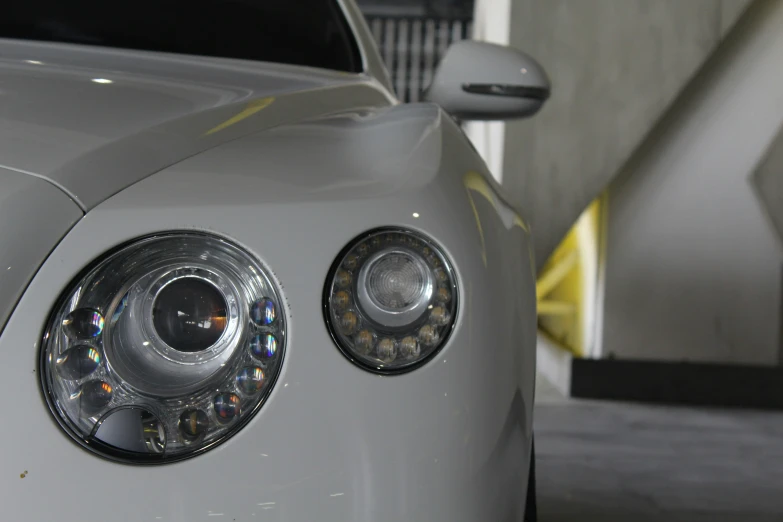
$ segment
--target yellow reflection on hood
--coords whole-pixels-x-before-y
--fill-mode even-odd
[[[262,99],[253,100],[247,104],[246,108],[236,115],[206,132],[203,136],[207,136],[219,132],[232,125],[236,124],[264,109],[273,103],[276,98],[272,97],[260,98]]]
[[[465,174],[463,180],[474,215],[482,244],[482,257],[485,267],[487,266],[486,251],[484,235],[480,217],[473,198],[473,193],[478,194],[487,200],[497,212],[498,216],[508,230],[516,226],[520,228],[526,233],[530,232],[529,226],[517,213],[512,207],[501,198],[490,184],[486,178],[476,171],[470,171]]]

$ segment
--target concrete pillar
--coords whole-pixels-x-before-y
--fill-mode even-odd
[[[511,28],[509,23],[512,0],[478,0],[475,5],[473,33],[473,39],[504,45],[509,45]],[[502,183],[505,146],[505,122],[470,122],[465,125],[466,132],[476,148],[485,160],[496,180]]]
[[[478,0],[476,6],[477,38],[507,43],[536,57],[546,68],[552,79],[553,95],[540,114],[529,120],[501,125],[480,126],[480,130],[471,132],[492,169],[499,172],[513,202],[532,223],[536,239],[536,260],[540,267],[583,210],[606,186],[682,88],[711,53],[749,0],[509,0]]]
[[[640,148],[611,187],[607,244],[603,342],[603,355],[631,359],[771,365],[781,364],[781,300],[783,296],[783,247],[773,222],[780,213],[777,207],[783,174],[783,137],[778,137],[783,121],[783,0],[757,0]]]

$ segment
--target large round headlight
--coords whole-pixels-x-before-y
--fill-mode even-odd
[[[48,402],[59,423],[73,438],[95,452],[114,459],[136,462],[158,462],[182,459],[215,445],[242,427],[260,407],[280,370],[285,342],[285,320],[279,294],[264,268],[245,252],[225,240],[201,234],[183,233],[142,239],[119,250],[99,262],[68,289],[53,314],[42,347],[42,380]]]
[[[338,346],[348,358],[365,368],[383,373],[397,373],[410,370],[428,360],[442,347],[453,327],[457,309],[457,286],[453,270],[446,257],[432,241],[419,234],[406,230],[378,230],[353,241],[337,259],[328,277],[325,294],[325,314],[329,329]]]

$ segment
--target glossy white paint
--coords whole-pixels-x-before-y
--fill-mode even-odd
[[[57,188],[43,180],[32,176],[0,168],[0,332],[22,293],[44,259],[65,234],[83,215],[79,207]]]
[[[274,64],[73,45],[0,40],[0,66],[4,103],[0,104],[0,166],[32,172],[57,184],[87,210],[126,187],[178,161],[231,140],[279,124],[365,106],[391,105],[395,100],[381,84],[369,76]]]
[[[535,283],[531,239],[526,225],[500,195],[498,186],[455,122],[433,104],[398,105],[380,78],[274,65],[71,46],[0,41],[4,95],[19,102],[0,104],[0,157],[28,184],[38,185],[33,201],[50,207],[43,217],[56,221],[60,236],[79,217],[79,206],[89,211],[59,243],[32,280],[0,336],[0,394],[14,398],[14,418],[0,434],[0,495],[3,520],[157,521],[244,520],[349,522],[522,520],[530,456],[535,364]],[[38,372],[41,333],[59,295],[79,272],[105,252],[133,238],[173,230],[204,230],[233,240],[270,267],[284,297],[289,339],[281,376],[262,411],[229,442],[186,462],[149,468],[112,463],[90,454],[69,439],[55,423],[42,397]],[[409,227],[437,240],[453,263],[461,292],[456,328],[442,351],[423,367],[402,376],[381,377],[357,368],[342,355],[326,331],[321,296],[330,265],[346,243],[367,230],[387,226]],[[0,252],[16,249],[34,234],[40,243],[39,264],[60,237],[42,235],[43,223],[0,235]],[[50,198],[54,183],[74,198]],[[363,51],[366,64],[379,57],[373,46]],[[343,0],[347,12],[357,12],[352,0]]]
[[[0,394],[27,398],[20,419],[0,434],[4,470],[0,482],[5,513],[16,519],[141,520],[253,520],[393,521],[406,520],[521,520],[529,454],[534,374],[535,314],[534,282],[529,235],[499,195],[484,166],[454,123],[433,105],[413,105],[336,116],[315,121],[285,125],[227,143],[137,183],[95,208],[63,239],[30,286],[0,339],[4,362]],[[70,441],[57,427],[41,399],[37,371],[40,334],[54,301],[73,275],[107,249],[140,235],[176,229],[203,229],[235,240],[272,268],[285,296],[290,338],[282,375],[267,404],[247,427],[221,447],[183,463],[150,468],[114,464],[94,457]],[[435,238],[452,258],[463,291],[456,331],[438,357],[413,373],[385,378],[365,372],[347,361],[334,345],[324,325],[321,298],[327,270],[341,248],[356,235],[371,228],[390,225],[411,227]]]

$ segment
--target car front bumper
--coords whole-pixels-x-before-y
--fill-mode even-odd
[[[440,174],[401,177],[394,189],[375,181],[334,183],[327,178],[306,178],[292,167],[277,179],[224,172],[218,187],[211,170],[178,167],[138,183],[89,212],[53,251],[26,291],[0,336],[0,396],[5,397],[4,426],[0,433],[0,488],[4,519],[30,521],[236,521],[433,522],[518,521],[523,515],[530,449],[535,365],[535,290],[528,232],[488,187],[462,174],[468,158],[443,154]],[[55,301],[81,270],[114,246],[143,235],[191,228],[227,237],[261,259],[279,283],[286,305],[288,343],[281,373],[265,405],[246,427],[225,443],[197,457],[178,463],[150,467],[111,463],[87,452],[63,433],[51,415],[42,396],[38,372],[41,335]],[[379,226],[406,226],[436,239],[453,262],[462,294],[455,329],[444,349],[424,366],[407,374],[388,377],[374,375],[351,364],[335,346],[323,321],[322,294],[327,272],[339,251],[355,236]],[[343,201],[347,185],[354,191],[350,204]]]

